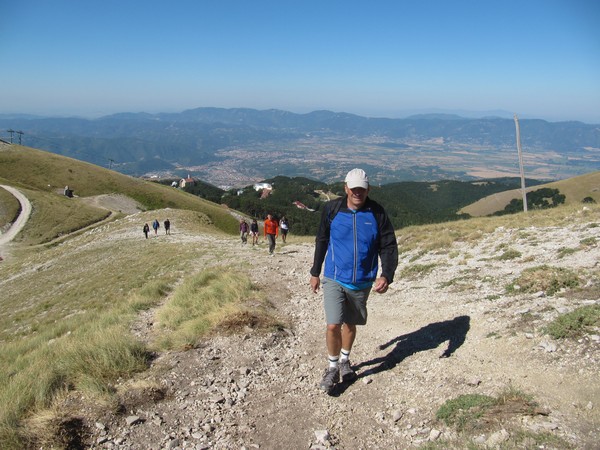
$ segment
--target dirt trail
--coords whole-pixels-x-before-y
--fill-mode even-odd
[[[14,238],[22,229],[25,225],[31,213],[31,204],[25,195],[13,187],[5,185],[0,185],[0,187],[6,190],[16,197],[21,206],[21,211],[18,217],[6,233],[0,235],[0,258],[4,258],[6,250],[5,248],[7,244],[11,242]]]
[[[198,349],[161,355],[144,378],[161,386],[160,401],[150,401],[149,393],[124,399],[124,411],[121,415],[91,418],[90,447],[148,449],[170,448],[353,449],[386,448],[404,449],[436,441],[443,449],[459,439],[455,430],[434,419],[442,403],[465,393],[496,396],[510,388],[529,393],[539,405],[536,413],[513,413],[474,434],[475,441],[489,448],[505,448],[517,434],[515,426],[532,433],[548,433],[582,449],[595,449],[600,441],[600,381],[598,377],[600,332],[576,342],[554,341],[541,332],[541,327],[559,314],[598,301],[598,288],[580,296],[532,294],[506,295],[505,288],[524,268],[548,264],[584,271],[594,270],[600,255],[596,245],[557,260],[558,247],[573,247],[598,232],[577,222],[568,228],[542,228],[528,230],[529,238],[519,238],[515,230],[500,228],[476,242],[454,244],[452,252],[419,254],[417,250],[402,255],[396,281],[385,295],[371,294],[368,325],[360,328],[351,359],[360,376],[352,385],[340,385],[330,397],[317,389],[326,362],[322,297],[309,292],[308,277],[313,245],[295,243],[292,235],[284,247],[279,241],[275,257],[269,257],[264,243],[257,248],[242,245],[234,238],[221,240],[217,245],[225,254],[222,263],[248,267],[253,280],[268,293],[280,316],[290,324],[288,329],[264,335],[251,329],[237,336],[215,336]],[[431,265],[430,271],[411,278],[399,276],[402,269],[416,264]],[[503,243],[521,252],[519,259],[503,260],[498,258]],[[153,318],[147,315],[136,331],[141,337],[152,330]],[[193,236],[180,235],[172,239],[193,240]]]

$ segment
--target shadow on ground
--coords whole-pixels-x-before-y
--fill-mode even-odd
[[[358,374],[355,380],[336,384],[329,395],[337,397],[343,394],[357,379],[392,369],[406,358],[418,352],[435,349],[448,340],[448,346],[439,358],[446,358],[451,356],[464,342],[470,327],[470,316],[459,316],[451,320],[432,323],[413,332],[399,336],[379,346],[380,351],[395,345],[388,354],[354,365],[353,369],[357,371],[362,368],[371,367]]]
[[[392,369],[406,358],[418,352],[435,349],[444,342],[448,341],[448,346],[440,357],[443,358],[449,357],[464,343],[467,334],[470,328],[470,316],[459,316],[453,319],[445,321],[432,323],[413,332],[395,337],[395,338],[379,346],[379,350],[384,350],[394,345],[393,349],[387,354],[359,364],[354,366],[355,370],[367,367],[371,367],[359,374],[359,377],[375,374],[387,370]]]

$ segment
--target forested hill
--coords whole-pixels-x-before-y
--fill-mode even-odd
[[[457,213],[461,208],[489,195],[520,187],[519,178],[500,178],[481,181],[466,182],[447,180],[432,182],[398,182],[380,186],[372,186],[370,197],[384,205],[396,229],[411,225],[442,222],[461,218]],[[284,215],[290,220],[291,229],[294,234],[315,234],[320,216],[321,208],[327,200],[344,194],[343,183],[328,184],[301,177],[292,178],[279,176],[264,181],[272,185],[273,189],[266,198],[261,198],[263,191],[249,186],[241,190],[219,191],[212,187],[206,187],[202,184],[189,188],[191,192],[213,201],[223,203],[252,217],[263,219],[268,213],[280,217]],[[527,184],[531,186],[541,183],[534,180],[528,180]]]

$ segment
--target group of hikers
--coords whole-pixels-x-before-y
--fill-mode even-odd
[[[163,222],[165,233],[167,235],[171,235],[170,231],[171,225],[170,221],[168,218]],[[157,236],[158,235],[158,231],[160,227],[160,222],[156,218],[152,223],[152,227],[154,231],[155,236]],[[146,222],[143,227],[143,232],[145,236],[146,240],[147,239],[150,232],[150,226]]]
[[[289,220],[283,215],[278,221],[269,213],[263,224],[264,237],[267,239],[269,246],[269,254],[273,255],[275,249],[277,236],[281,235],[283,243],[286,243],[287,235],[289,231]],[[242,244],[247,244],[249,234],[252,238],[252,245],[258,245],[259,241],[259,228],[257,219],[253,219],[249,225],[244,218],[242,218],[239,225],[240,237]]]

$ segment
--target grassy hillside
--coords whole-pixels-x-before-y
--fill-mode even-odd
[[[560,193],[566,196],[565,204],[574,204],[581,203],[584,197],[590,197],[600,204],[600,172],[591,173],[567,179],[536,186],[526,188],[527,192],[545,188],[559,189]],[[491,195],[461,209],[459,213],[465,213],[475,217],[490,215],[497,211],[503,210],[508,203],[513,199],[521,199],[521,189],[514,189]]]
[[[131,177],[90,164],[66,157],[18,145],[3,145],[0,149],[0,183],[7,184],[23,190],[33,203],[34,213],[22,238],[31,243],[47,241],[78,228],[103,219],[107,216],[107,211],[82,203],[79,198],[111,193],[122,194],[135,200],[147,211],[162,208],[185,209],[203,213],[210,219],[216,228],[229,233],[237,232],[237,222],[220,206],[173,188]],[[40,221],[50,221],[53,232],[31,232],[31,227],[39,227]],[[71,199],[64,197],[63,192],[66,185],[73,190],[76,197]],[[44,225],[43,230],[50,228]]]

